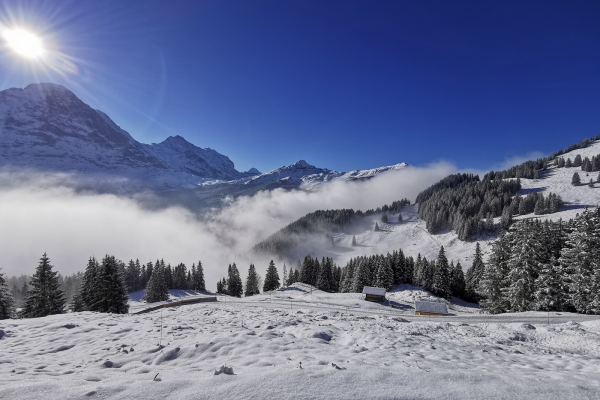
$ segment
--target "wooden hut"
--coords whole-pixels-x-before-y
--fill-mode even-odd
[[[424,315],[435,316],[448,315],[447,305],[442,302],[427,300],[416,300],[415,303],[415,315]]]
[[[385,301],[386,288],[383,288],[364,286],[362,294],[366,295],[365,296],[364,300],[368,301],[377,302],[381,303],[381,302]]]

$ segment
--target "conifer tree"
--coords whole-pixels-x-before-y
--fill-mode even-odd
[[[534,299],[535,287],[535,280],[539,272],[541,253],[541,247],[539,239],[533,229],[533,223],[525,219],[515,226],[514,233],[510,244],[511,250],[508,266],[509,271],[507,277],[508,283],[506,289],[507,300],[510,302],[510,311],[526,311],[532,309]]]
[[[283,273],[282,286],[285,286],[287,281],[287,268],[285,263],[284,262],[283,269]]]
[[[346,266],[343,271],[342,283],[341,284],[340,292],[345,293],[350,293],[353,291],[354,279],[354,267],[355,263],[354,259],[351,259]]]
[[[401,223],[403,219],[402,220],[402,216],[400,212],[398,214],[398,221],[396,222]]]
[[[72,302],[71,300],[70,308],[72,312],[78,312],[85,311],[85,305],[82,300],[81,291],[78,290],[73,297]]]
[[[381,222],[384,223],[388,223],[388,217],[386,212],[384,212],[382,213]]]
[[[352,242],[351,246],[352,245],[353,246],[357,246],[356,238],[355,235],[353,235]],[[599,178],[600,180],[600,176],[599,174]]]
[[[324,291],[328,292],[332,292],[334,290],[335,284],[333,281],[333,272],[332,274],[333,263],[331,259],[327,258],[328,259],[323,259],[317,284],[317,288]]]
[[[449,264],[445,252],[443,245],[440,249],[437,260],[435,265],[435,269],[433,279],[433,292],[437,295],[449,299],[451,296],[450,281]]]
[[[481,295],[484,299],[479,303],[486,308],[487,312],[494,314],[505,312],[509,308],[504,291],[507,285],[508,263],[510,256],[510,249],[507,238],[507,234],[502,234],[492,246],[492,251],[488,262],[484,267],[483,273],[479,283],[475,291]],[[471,299],[476,296],[470,294]]]
[[[376,222],[375,224],[374,231],[380,231],[380,229],[378,223]]]
[[[562,311],[565,306],[566,300],[564,295],[567,291],[564,285],[564,281],[561,275],[560,265],[556,260],[552,259],[549,263],[543,264],[539,272],[539,276],[535,282],[535,309],[542,311]]]
[[[464,274],[460,262],[457,262],[456,266],[451,263],[451,291],[453,296],[460,298],[464,298],[465,296],[466,287]]]
[[[165,270],[164,263],[160,264],[158,260],[157,261],[153,268],[151,269],[152,273],[149,280],[147,285],[146,290],[145,300],[149,303],[164,301],[169,300],[169,294],[167,285],[165,279]]]
[[[244,295],[247,297],[255,295],[260,294],[259,285],[259,278],[255,268],[254,264],[250,264],[250,265],[246,282],[246,287]]]
[[[77,307],[77,311],[98,311],[99,307],[99,298],[97,290],[99,284],[97,281],[98,271],[100,267],[97,261],[94,257],[90,257],[83,276],[81,285],[79,289],[79,298],[75,300],[82,302]],[[75,305],[73,305],[74,310]]]
[[[292,267],[290,267],[286,283],[286,286],[290,286],[294,284],[296,282],[295,277],[295,273]]]
[[[566,245],[561,252],[560,262],[564,270],[571,270],[571,278],[569,284],[569,289],[570,303],[578,313],[594,313],[593,303],[597,293],[595,293],[598,284],[595,280],[595,273],[600,267],[600,207],[593,212],[587,209],[574,221],[574,229],[567,239]]]
[[[15,314],[15,310],[14,299],[10,291],[5,278],[0,267],[0,320],[12,318]]]
[[[58,288],[60,287],[56,271],[52,271],[53,266],[51,265],[46,253],[44,253],[32,278],[30,284],[30,289],[25,300],[25,305],[22,312],[22,316],[27,318],[40,317],[63,313],[66,300],[63,291]]]
[[[579,175],[576,171],[573,175],[572,179],[571,184],[575,186],[579,186],[581,184],[581,180]]]
[[[127,289],[124,277],[122,271],[119,267],[119,262],[114,256],[106,255],[102,260],[98,275],[96,280],[98,284],[97,290],[99,301],[99,307],[98,311],[106,313],[112,313],[123,314],[127,313],[129,308],[128,301]]]
[[[366,259],[362,258],[359,262],[354,274],[353,292],[358,293],[362,293],[364,286],[370,286],[371,279],[370,276],[370,270],[368,261]]]
[[[384,260],[380,260],[378,263],[375,284],[376,288],[377,287],[385,288],[386,290],[390,290],[394,283],[394,276],[393,271],[390,264]]]
[[[314,266],[314,262],[311,256],[307,255],[304,259],[302,264],[300,268],[300,282],[308,284],[313,284]]]
[[[203,292],[207,291],[206,290],[205,280],[204,277],[203,266],[201,261],[199,261],[197,265],[194,269],[194,271],[192,275],[192,290]]]
[[[466,293],[470,300],[474,300],[478,298],[477,291],[478,287],[484,272],[485,266],[483,260],[479,243],[477,241],[476,248],[474,258],[472,266],[468,270],[466,274],[465,280],[466,286]]]
[[[228,295],[236,297],[241,297],[243,293],[243,286],[240,274],[238,268],[234,262],[229,268],[228,285]]]
[[[264,282],[263,288],[263,292],[266,292],[278,289],[280,285],[280,279],[276,268],[273,260],[271,260],[267,269]]]

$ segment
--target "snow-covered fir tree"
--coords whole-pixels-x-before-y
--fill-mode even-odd
[[[46,253],[44,253],[32,278],[30,283],[30,287],[25,300],[25,304],[21,315],[26,318],[41,317],[50,315],[63,313],[66,300],[64,296],[64,292],[59,288],[60,286],[58,279],[57,272],[52,270],[53,266],[51,265]]]
[[[477,241],[476,248],[474,258],[471,268],[468,269],[465,278],[467,296],[471,299],[477,299],[477,289],[483,275],[485,267],[479,243]]]
[[[152,269],[152,274],[147,284],[146,291],[145,300],[149,303],[164,301],[169,300],[169,294],[167,285],[165,279],[165,268],[164,263],[160,263],[158,259]]]
[[[332,273],[333,266],[333,262],[331,258],[325,258],[322,260],[320,272],[317,283],[317,288],[324,291],[328,292],[332,292],[336,286],[333,277],[333,271]]]
[[[503,290],[507,287],[508,264],[510,253],[510,249],[507,237],[503,233],[492,246],[492,251],[489,260],[484,266],[484,270],[481,278],[475,290],[476,293],[484,299],[479,302],[486,308],[487,312],[495,314],[505,312],[509,307],[506,299],[506,295]]]
[[[450,278],[449,265],[447,257],[446,258],[444,247],[442,246],[439,252],[435,267],[432,285],[432,292],[437,295],[449,299],[452,294],[450,288]]]
[[[394,283],[394,275],[393,270],[390,264],[386,260],[382,258],[382,259],[378,260],[377,266],[377,270],[375,282],[376,287],[386,288],[387,290],[391,289]]]
[[[246,285],[244,294],[246,297],[255,295],[260,294],[259,285],[259,277],[256,271],[254,264],[250,264],[246,281]],[[290,272],[290,276],[294,276],[291,274]]]
[[[505,290],[509,304],[509,311],[525,311],[533,309],[533,305],[535,289],[535,281],[539,273],[540,265],[543,261],[541,248],[541,242],[531,226],[535,223],[528,220],[525,220],[513,226],[512,233],[509,238],[511,250],[508,262],[508,267],[507,286]]]
[[[574,221],[574,230],[569,236],[567,240],[566,247],[562,249],[560,262],[564,269],[570,271],[572,275],[570,285],[570,302],[577,312],[584,313],[598,313],[600,310],[594,309],[593,302],[597,295],[596,289],[599,283],[595,279],[597,275],[597,271],[600,267],[600,207],[594,211],[586,210]]]
[[[203,292],[207,291],[206,290],[205,280],[204,275],[203,266],[201,261],[198,261],[198,262],[197,266],[194,266],[192,276],[192,290]]]
[[[352,292],[361,293],[363,290],[364,286],[371,286],[371,281],[369,263],[366,259],[361,259],[358,264],[355,268],[353,280],[353,288]]]
[[[13,318],[15,314],[15,306],[13,297],[1,268],[0,269],[0,320],[6,319]]]
[[[267,269],[264,282],[263,288],[263,292],[266,292],[278,289],[280,286],[280,280],[278,272],[276,268],[273,260],[271,260]]]
[[[127,289],[124,276],[122,271],[119,267],[119,262],[114,256],[106,255],[101,262],[96,281],[98,286],[94,289],[98,292],[97,298],[99,302],[97,311],[101,312],[123,314],[127,313],[129,308],[128,301]]]
[[[243,287],[242,280],[237,267],[235,263],[234,263],[229,266],[228,273],[228,295],[236,297],[241,297],[243,293]]]

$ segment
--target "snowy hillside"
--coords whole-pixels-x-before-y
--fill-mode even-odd
[[[541,173],[541,179],[521,179],[522,189],[521,193],[528,193],[531,191],[539,191],[545,194],[552,192],[560,195],[565,203],[565,206],[560,212],[543,217],[557,221],[561,217],[564,221],[575,217],[576,214],[581,212],[586,206],[595,207],[600,203],[600,183],[597,183],[597,179],[600,172],[582,172],[581,167],[559,168],[552,166],[549,170]],[[577,155],[581,155],[582,158],[596,156],[600,155],[600,141],[596,141],[587,148],[579,149],[561,155],[565,160],[569,158],[573,161]],[[571,182],[574,172],[578,172],[581,178],[582,186],[573,186]],[[590,188],[587,184],[591,178],[595,182],[594,187]]]
[[[229,158],[209,148],[203,149],[195,146],[179,136],[170,137],[161,143],[148,145],[137,142],[130,134],[120,128],[105,114],[88,106],[63,86],[52,84],[32,84],[23,89],[8,89],[0,92],[0,124],[2,135],[0,146],[0,166],[52,172],[70,172],[94,176],[128,178],[131,185],[159,189],[191,187],[208,179],[237,179],[259,172],[239,173]]]
[[[525,313],[488,316],[464,314],[448,317],[417,317],[411,313],[362,301],[357,294],[328,294],[308,291],[300,286],[285,290],[243,299],[220,298],[218,302],[171,308],[140,315],[120,315],[85,312],[19,320],[5,320],[0,327],[0,398],[13,399],[112,398],[145,399],[291,398],[368,399],[408,398],[415,399],[592,399],[600,397],[600,322],[596,317],[568,314]],[[223,366],[231,367],[233,375],[214,373]]]
[[[448,260],[456,262],[460,262],[464,270],[471,265],[475,249],[476,241],[468,242],[460,241],[455,233],[449,232],[433,235],[426,231],[425,222],[418,217],[418,205],[411,205],[402,207],[402,221],[398,223],[398,214],[389,214],[389,223],[382,223],[380,213],[365,218],[358,223],[342,232],[332,232],[335,242],[334,248],[322,249],[300,247],[293,253],[288,256],[291,260],[303,259],[306,254],[314,254],[315,250],[319,256],[332,257],[339,265],[344,266],[349,259],[359,256],[366,256],[376,254],[384,254],[402,249],[405,255],[416,257],[420,254],[430,260],[437,258],[441,246],[444,246]],[[488,253],[492,242],[495,237],[480,237],[479,242],[484,255]],[[352,240],[355,235],[357,245],[352,247]],[[379,231],[374,231],[376,221],[380,229]]]
[[[331,257],[342,267],[351,258],[358,256],[390,253],[401,248],[406,255],[415,257],[419,254],[429,259],[437,258],[440,247],[444,246],[449,260],[460,262],[464,270],[471,266],[476,244],[478,241],[486,258],[496,235],[482,235],[475,237],[470,241],[461,241],[455,233],[447,231],[433,235],[427,231],[425,222],[418,217],[418,205],[404,206],[402,210],[402,221],[398,223],[398,214],[389,214],[389,223],[381,223],[381,214],[376,214],[364,218],[348,228],[339,231],[329,232],[335,238],[335,246],[331,248],[322,247],[322,241],[305,240],[293,251],[286,255],[291,262],[302,258],[306,255]],[[600,183],[595,183],[592,189],[587,184],[590,179],[597,180],[599,172],[588,173],[582,172],[580,167],[560,168],[553,166],[541,173],[540,179],[531,179],[521,178],[522,188],[519,194],[524,195],[534,191],[545,194],[554,193],[560,195],[565,203],[562,209],[557,213],[541,215],[528,214],[523,216],[516,216],[515,219],[534,218],[557,220],[561,217],[564,221],[573,218],[587,206],[594,207],[600,203]],[[600,140],[587,147],[566,153],[561,157],[574,159],[578,153],[582,158],[600,155]],[[574,172],[579,172],[583,185],[574,187],[571,182]],[[352,246],[352,236],[356,237],[357,246]],[[379,232],[374,230],[376,221],[380,228]],[[496,218],[496,223],[500,223],[500,218]]]

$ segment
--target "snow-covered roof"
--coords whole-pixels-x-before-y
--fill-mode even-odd
[[[385,288],[381,288],[375,287],[364,286],[362,294],[366,294],[380,296],[385,296],[386,290]]]
[[[447,307],[445,303],[433,301],[417,300],[415,303],[415,311],[420,312],[425,312],[443,314],[448,314]]]

